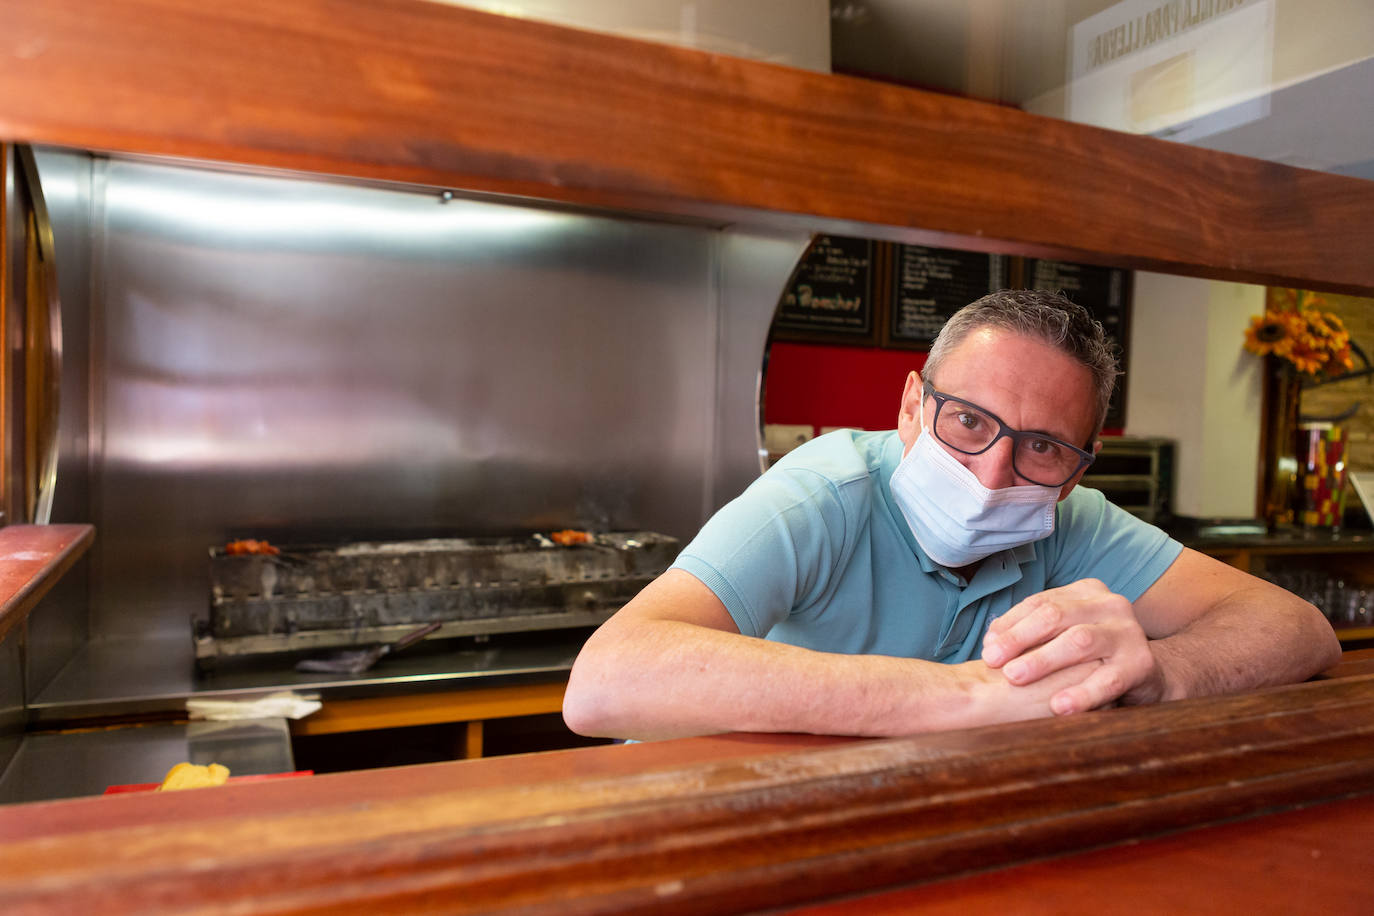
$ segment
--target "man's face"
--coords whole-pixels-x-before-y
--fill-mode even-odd
[[[1091,370],[1041,340],[986,326],[969,334],[945,359],[933,384],[943,393],[967,400],[993,413],[1016,430],[1043,433],[1081,447],[1095,429],[1096,417]],[[1005,436],[984,453],[968,455],[944,449],[973,472],[985,488],[996,489],[1029,483],[1015,474],[1012,463],[1012,440]],[[897,428],[907,453],[922,432],[921,426],[922,380],[915,371],[908,377]],[[1082,470],[1060,489],[1060,499],[1066,497],[1082,476]],[[925,426],[934,422],[934,400],[925,401]]]

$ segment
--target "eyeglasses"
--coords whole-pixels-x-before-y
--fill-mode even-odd
[[[1033,484],[1049,487],[1062,487],[1094,460],[1095,455],[1055,438],[1040,433],[1019,431],[1010,427],[994,414],[968,401],[939,392],[927,380],[923,386],[923,397],[934,398],[936,408],[931,428],[939,442],[963,454],[974,455],[986,452],[1004,436],[1013,440],[1012,465],[1016,474]]]

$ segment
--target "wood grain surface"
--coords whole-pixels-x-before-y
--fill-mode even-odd
[[[491,15],[418,0],[312,0],[210,4],[192,0],[126,0],[118,4],[47,0],[4,3],[0,54],[0,138],[102,151],[172,156],[516,195],[679,217],[806,226],[904,241],[1374,294],[1374,183],[1068,123],[965,99]]]
[[[89,525],[10,525],[0,529],[0,640],[4,639],[11,629],[23,621],[35,605],[88,548],[94,537],[94,528]]]
[[[99,815],[106,798],[19,806],[0,811],[0,909],[7,913],[106,912],[740,912],[904,885],[1367,791],[1374,773],[1374,675],[1357,675],[1253,693],[897,740],[836,742],[779,753],[715,756],[702,739],[592,750],[601,762],[642,747],[659,756],[657,766],[625,756],[615,765],[493,778],[500,759],[351,774],[348,781],[311,778],[163,796],[125,797],[118,823]],[[407,774],[426,773],[426,788],[406,790]],[[533,757],[570,763],[582,751]],[[179,809],[174,820],[156,814],[163,805]],[[693,758],[702,740],[709,759]]]
[[[1018,916],[1100,916],[1107,914],[1179,916],[1226,914],[1321,914],[1325,916],[1365,916],[1374,911],[1374,881],[1369,872],[1370,850],[1374,848],[1374,794],[1243,820],[994,871],[980,870],[969,876],[788,910],[800,916],[883,916],[918,913],[922,916],[967,916],[971,914],[1014,914]]]

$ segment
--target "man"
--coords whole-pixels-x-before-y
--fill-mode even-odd
[[[1100,325],[1082,308],[1055,294],[1019,291],[993,294],[966,307],[948,322],[933,346],[923,374],[910,372],[901,398],[897,430],[883,433],[832,432],[794,450],[712,518],[671,567],[591,636],[574,665],[563,709],[569,727],[584,734],[645,739],[733,731],[777,731],[890,736],[1225,692],[1304,679],[1337,661],[1340,645],[1316,608],[1278,588],[1188,549],[1077,484],[1092,459],[1117,370]]]

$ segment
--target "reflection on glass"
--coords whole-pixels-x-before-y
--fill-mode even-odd
[[[1366,114],[1374,108],[1374,4],[1361,0],[1073,0],[1050,4],[1023,0],[966,3],[949,0],[831,0],[832,69],[841,72],[994,101],[1039,114],[1177,141],[1297,166],[1374,179],[1374,125]]]
[[[1066,94],[1067,110],[1062,113],[1071,120],[1129,132],[1148,133],[1187,141],[1267,116],[1272,75],[1275,0],[1251,0],[1242,4],[1229,0],[1123,0],[1078,23],[1070,29],[1070,80]]]
[[[829,70],[829,0],[750,0],[746,4],[731,0],[507,0],[437,0],[452,5],[469,7],[500,15],[538,20],[581,29],[612,33],[647,41],[680,45],[720,54],[760,60],[820,71]]]

